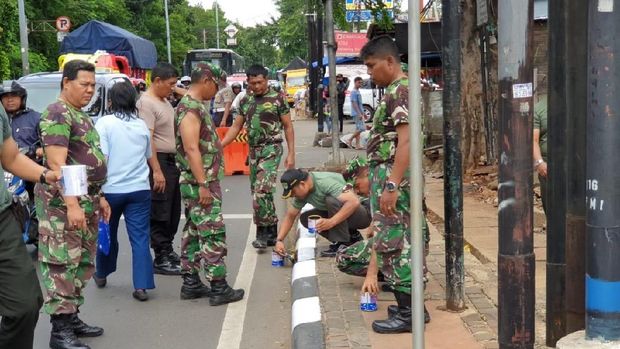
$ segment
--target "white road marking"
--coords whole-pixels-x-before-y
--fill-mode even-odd
[[[251,223],[247,241],[244,250],[243,257],[233,288],[243,288],[245,292],[244,298],[238,302],[228,304],[222,327],[217,349],[239,349],[242,336],[247,307],[248,299],[250,294],[253,277],[257,262],[257,254],[251,244],[256,232],[256,226]],[[252,215],[234,215],[237,216],[247,216],[252,217]]]

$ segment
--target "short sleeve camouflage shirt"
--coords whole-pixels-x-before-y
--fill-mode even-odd
[[[200,128],[199,132],[200,138],[199,145],[205,176],[205,180],[209,182],[223,178],[224,171],[224,161],[222,155],[222,146],[217,134],[210,115],[204,103],[186,94],[181,100],[177,106],[175,127],[176,131],[176,144],[177,150],[176,159],[177,165],[181,173],[180,183],[185,184],[198,184],[191,170],[189,162],[183,144],[180,133],[180,124],[190,111],[200,117]]]
[[[283,142],[281,117],[289,114],[289,106],[283,97],[277,92],[270,88],[267,93],[261,96],[255,96],[252,94],[248,94],[241,100],[239,108],[239,115],[244,118],[245,124],[247,129],[250,146],[257,146],[264,144],[280,143]]]
[[[105,183],[107,174],[107,168],[105,156],[101,150],[99,136],[90,117],[80,109],[74,107],[60,99],[56,102],[49,105],[42,115],[40,123],[41,139],[43,147],[50,146],[57,146],[66,147],[68,150],[66,165],[86,165],[89,184],[94,185],[99,187]]]
[[[368,160],[371,165],[383,163],[393,163],[398,142],[396,127],[402,124],[408,124],[408,79],[404,77],[395,81],[386,88],[385,94],[374,116],[373,126],[370,132],[369,140],[367,146],[367,152]]]

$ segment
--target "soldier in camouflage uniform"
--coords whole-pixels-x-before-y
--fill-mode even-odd
[[[244,124],[248,132],[249,146],[250,185],[253,199],[254,221],[257,227],[256,239],[252,244],[255,248],[263,249],[269,246],[275,246],[277,235],[277,226],[278,220],[275,209],[274,198],[277,171],[283,152],[283,141],[282,132],[283,128],[288,148],[288,153],[284,164],[286,168],[295,168],[294,133],[289,113],[289,108],[285,98],[268,86],[267,69],[259,65],[253,65],[246,71],[250,92],[241,101],[239,107],[239,113],[222,143],[224,147],[234,140]]]
[[[38,184],[35,189],[37,215],[39,219],[39,260],[43,283],[47,291],[44,309],[51,317],[52,327],[50,347],[54,349],[79,348],[90,348],[79,340],[78,336],[100,336],[104,329],[87,325],[78,318],[79,307],[84,303],[83,291],[87,281],[93,276],[99,218],[109,220],[110,208],[100,190],[106,179],[107,169],[104,155],[100,148],[99,137],[89,116],[80,109],[88,104],[94,92],[95,84],[94,65],[83,61],[71,61],[65,65],[63,72],[62,90],[58,101],[48,106],[42,115],[40,123],[41,139],[44,150],[44,160],[47,166],[53,170],[59,170],[62,165],[86,165],[88,180],[88,194],[81,196],[63,196],[62,191],[58,186]]]
[[[226,232],[222,212],[222,194],[220,183],[224,170],[222,147],[209,112],[204,103],[212,98],[218,90],[222,73],[219,67],[203,62],[197,65],[191,75],[192,83],[187,94],[182,98],[177,107],[176,122],[177,165],[181,172],[180,183],[181,194],[188,214],[182,236],[181,249],[181,272],[183,280],[181,291],[181,299],[191,299],[209,296],[211,306],[224,304],[241,300],[245,294],[243,289],[233,290],[226,282],[226,266],[223,258],[227,255]],[[211,285],[210,289],[201,282],[199,275],[202,261],[204,265],[205,275]]]
[[[411,249],[410,211],[409,154],[408,93],[408,78],[401,70],[398,48],[392,39],[386,36],[381,36],[370,41],[362,48],[360,55],[368,69],[368,73],[376,84],[385,88],[385,94],[374,116],[373,124],[367,147],[367,153],[370,171],[370,193],[373,222],[371,226],[375,236],[370,263],[362,291],[374,291],[379,265],[386,280],[393,290],[398,306],[394,315],[386,320],[373,321],[373,331],[380,333],[411,332],[411,271],[410,267]],[[410,141],[421,141],[416,138]]]

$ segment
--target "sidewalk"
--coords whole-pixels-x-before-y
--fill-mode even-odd
[[[429,272],[429,281],[425,294],[427,307],[433,320],[426,326],[425,337],[426,347],[434,349],[465,348],[487,349],[498,348],[497,337],[497,209],[491,205],[465,196],[464,224],[465,230],[466,309],[462,314],[445,311],[445,264],[443,230],[443,180],[428,179],[426,185],[427,205],[432,212],[429,219],[431,236],[430,251],[427,261]],[[379,311],[370,313],[359,311],[359,291],[363,282],[362,278],[347,275],[338,271],[332,258],[317,258],[317,264],[322,314],[326,337],[327,349],[348,348],[371,349],[401,349],[411,348],[411,334],[381,335],[373,332],[371,326],[372,320],[385,318],[387,306],[394,303],[393,294],[381,293],[378,298]],[[544,348],[545,262],[545,234],[535,234],[535,248],[537,257],[536,280],[536,297],[537,305],[536,328],[537,348]],[[319,239],[318,250],[326,248],[328,243],[323,239]]]

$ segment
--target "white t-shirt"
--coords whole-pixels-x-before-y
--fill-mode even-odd
[[[107,165],[107,180],[102,188],[104,193],[118,194],[146,190],[150,190],[149,177],[149,168],[146,160],[152,156],[150,132],[144,120],[134,117],[128,120],[124,120],[114,115],[105,115],[98,120],[95,127],[100,137],[101,149],[108,159]]]

